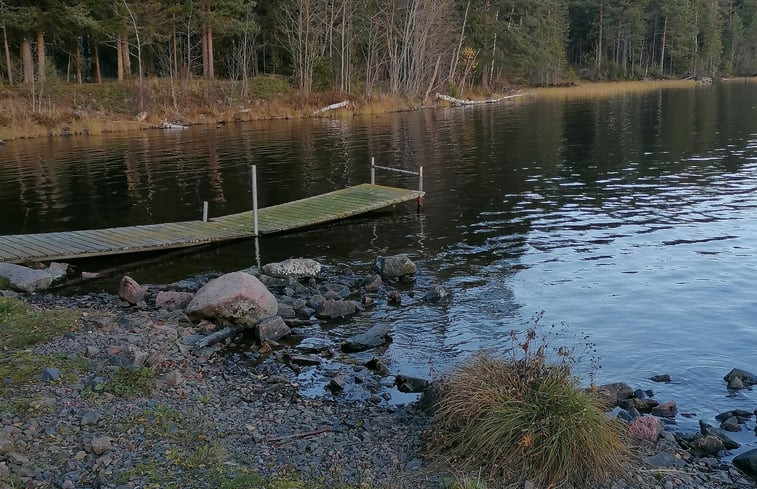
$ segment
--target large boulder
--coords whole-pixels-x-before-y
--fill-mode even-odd
[[[251,327],[263,319],[276,315],[278,310],[278,303],[276,299],[260,281],[252,275],[242,272],[233,272],[219,277],[209,282],[198,291],[185,310],[191,316],[213,319],[223,319],[244,327]]]
[[[733,460],[733,464],[746,474],[747,474],[757,479],[757,449],[752,449],[737,456]]]
[[[24,292],[31,293],[47,289],[53,283],[54,276],[46,270],[37,270],[22,266],[8,263],[0,263],[0,277],[4,277],[8,282],[12,289]]]
[[[265,264],[262,268],[263,273],[270,276],[280,278],[290,277],[301,278],[309,278],[318,276],[321,270],[321,264],[316,261],[311,259],[295,258],[291,258],[280,262]]]
[[[385,279],[397,279],[406,276],[410,276],[416,274],[416,265],[405,255],[393,255],[395,256],[381,257],[376,257],[373,264],[373,270]]]

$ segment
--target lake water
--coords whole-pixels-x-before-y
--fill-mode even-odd
[[[439,282],[451,291],[455,299],[447,306],[428,306],[408,297],[402,308],[378,308],[328,332],[335,339],[379,322],[392,323],[394,340],[385,356],[393,372],[423,375],[439,373],[482,347],[502,351],[510,347],[509,330],[526,328],[542,310],[541,330],[564,329],[563,336],[549,341],[583,349],[585,333],[597,351],[588,351],[578,371],[588,372],[593,356],[599,356],[596,382],[625,381],[637,387],[654,389],[660,402],[675,398],[681,410],[708,419],[721,410],[757,407],[757,395],[751,390],[729,397],[722,378],[733,366],[757,371],[757,84],[734,81],[717,86],[662,90],[597,99],[531,99],[514,104],[423,111],[341,120],[292,120],[137,133],[10,142],[0,149],[0,234],[53,231],[198,219],[204,199],[210,202],[210,216],[248,210],[251,205],[249,164],[257,163],[261,207],[369,181],[371,155],[379,164],[413,170],[423,164],[427,196],[422,214],[411,203],[388,212],[289,235],[261,239],[260,252],[263,263],[293,256],[313,257],[329,264],[346,263],[366,273],[374,256],[408,252],[419,266],[416,290]],[[234,271],[256,263],[251,240],[177,256],[167,256],[149,265],[131,265],[124,257],[85,261],[79,268],[95,270],[119,264],[142,283],[170,282],[202,271]],[[416,187],[416,178],[378,172],[378,183]],[[656,373],[669,373],[676,382],[662,385],[645,380]],[[113,279],[88,284],[91,288],[115,291]],[[741,438],[754,446],[753,432]]]

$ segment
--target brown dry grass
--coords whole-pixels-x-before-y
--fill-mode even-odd
[[[602,483],[622,475],[625,469],[628,450],[622,440],[623,425],[605,415],[599,400],[589,391],[580,388],[567,363],[548,364],[542,349],[516,360],[497,358],[482,353],[461,366],[443,381],[433,420],[434,434],[431,451],[443,465],[461,467],[473,473],[484,472],[498,485],[530,481],[540,487],[590,487],[594,483]]]

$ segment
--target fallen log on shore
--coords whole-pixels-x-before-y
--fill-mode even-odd
[[[348,107],[352,105],[352,102],[348,100],[332,104],[317,110],[312,114],[315,116],[319,115],[328,111]]]
[[[478,100],[465,100],[438,93],[436,95],[437,99],[446,101],[450,103],[455,106],[480,105],[485,104],[491,104],[501,102],[501,101],[520,97],[530,95],[527,93],[520,93],[501,97],[492,99]]]

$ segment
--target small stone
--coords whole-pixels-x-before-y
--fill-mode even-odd
[[[389,304],[397,305],[401,305],[402,301],[402,297],[400,292],[396,290],[392,290],[387,292],[387,300]]]
[[[671,480],[667,480],[664,484],[664,489],[673,489],[674,487],[674,485],[672,481]]]
[[[39,378],[44,381],[56,381],[60,378],[60,373],[59,369],[50,367],[51,368],[45,368],[41,374],[40,374]]]
[[[451,300],[451,295],[447,289],[440,285],[434,284],[424,296],[423,300],[427,302],[445,302]]]
[[[163,375],[162,380],[165,384],[176,387],[181,385],[184,381],[183,377],[180,371],[176,369],[174,369]]]
[[[411,393],[419,393],[424,391],[429,385],[429,381],[425,379],[418,378],[402,375],[397,375],[395,378],[395,384],[400,392]]]
[[[653,415],[661,417],[671,418],[676,416],[677,412],[677,407],[675,401],[668,401],[668,402],[661,404],[657,406],[653,407],[651,411]]]
[[[81,450],[77,452],[74,457],[76,461],[81,461],[85,459],[87,455],[87,454],[85,451]]]
[[[124,276],[119,284],[118,295],[120,298],[132,305],[135,305],[144,299],[145,292],[144,288],[129,276]]]
[[[745,388],[745,386],[742,380],[738,377],[734,377],[728,381],[727,388],[730,390],[740,390]]]
[[[67,479],[66,479],[61,486],[61,489],[74,489],[74,484],[71,480]]]
[[[738,417],[732,416],[721,423],[720,428],[730,432],[737,432],[741,431],[741,426],[740,426]]]
[[[93,438],[91,442],[92,450],[96,455],[101,455],[111,449],[111,438],[106,436],[101,437],[97,437]]]
[[[96,357],[100,352],[100,349],[94,346],[87,346],[86,349],[85,354],[88,358],[92,358]]]
[[[95,411],[89,411],[83,414],[80,421],[80,425],[84,426],[96,424],[100,419],[100,414]]]
[[[261,344],[266,340],[277,340],[291,333],[291,330],[280,316],[274,316],[262,320],[255,324],[253,328],[253,333],[257,342]]]
[[[336,394],[342,392],[344,389],[344,381],[341,375],[337,375],[329,380],[328,388],[332,393]]]

